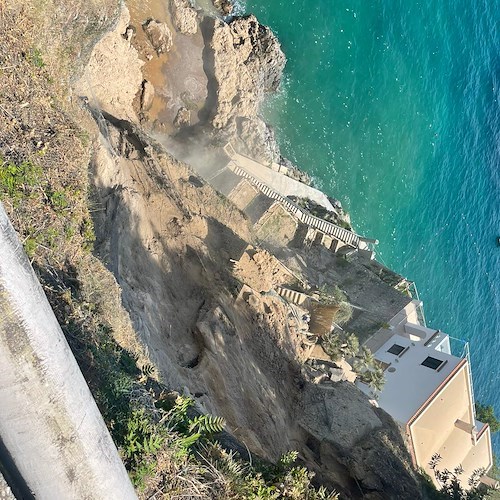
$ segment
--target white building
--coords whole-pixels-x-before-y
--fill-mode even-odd
[[[457,356],[452,353],[449,336],[442,332],[428,328],[420,324],[418,310],[421,305],[420,301],[413,301],[402,311],[365,343],[371,350],[384,369],[386,382],[378,398],[378,405],[389,413],[405,430],[414,465],[422,468],[435,480],[428,463],[436,452],[442,457],[438,470],[452,470],[460,464],[465,470],[460,477],[463,487],[468,487],[467,482],[473,471],[483,468],[487,471],[492,467],[493,459],[489,426],[476,420],[475,415],[473,391],[467,345],[463,346],[463,353]],[[360,389],[371,396],[370,387],[358,382]]]

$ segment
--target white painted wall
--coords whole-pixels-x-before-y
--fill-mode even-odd
[[[386,382],[378,400],[379,405],[401,423],[405,425],[426,400],[447,377],[459,363],[461,359],[446,353],[424,346],[422,342],[413,342],[409,338],[398,335],[394,335],[375,352],[375,358],[391,365],[385,372]],[[421,365],[428,355],[438,359],[446,360],[447,364],[439,371]],[[409,349],[400,357],[392,354],[387,351],[394,343]],[[363,384],[358,385],[366,394],[370,393],[369,389]]]
[[[131,500],[137,497],[109,433],[50,306],[0,202],[0,437],[28,488],[37,499],[58,500],[74,499]]]

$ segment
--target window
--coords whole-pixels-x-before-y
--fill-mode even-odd
[[[428,356],[422,363],[422,365],[430,368],[436,370],[440,367],[443,362],[444,361]]]
[[[388,352],[395,355],[399,355],[404,349],[404,347],[397,344],[395,344],[386,352]]]

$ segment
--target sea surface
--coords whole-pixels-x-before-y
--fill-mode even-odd
[[[379,239],[378,259],[416,283],[429,325],[470,343],[476,401],[493,405],[500,416],[500,248],[495,241],[500,234],[500,35],[500,0],[247,0],[239,3],[242,11],[256,14],[260,21],[270,26],[278,36],[288,59],[281,91],[266,103],[265,116],[275,128],[283,154],[313,176],[317,184],[330,195],[339,199],[350,212],[358,234]],[[500,454],[500,436],[493,437],[496,454]]]

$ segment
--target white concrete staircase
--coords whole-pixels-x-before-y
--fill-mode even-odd
[[[227,167],[236,174],[247,179],[265,195],[270,198],[280,202],[285,208],[289,212],[303,223],[321,231],[326,234],[340,241],[346,245],[357,249],[359,246],[360,238],[357,234],[311,214],[306,210],[282,195],[266,184],[259,180],[232,161]]]

